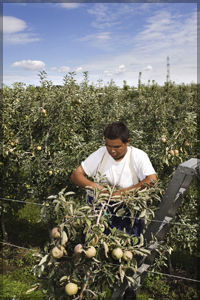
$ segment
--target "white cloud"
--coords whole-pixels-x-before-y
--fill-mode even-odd
[[[87,35],[84,37],[78,39],[78,41],[83,42],[87,41],[91,41],[95,43],[98,41],[108,41],[106,40],[110,39],[110,32],[102,32],[102,33]]]
[[[115,70],[111,71],[113,70],[109,71],[105,70],[107,71],[103,71],[105,72],[103,73],[107,76],[114,76],[112,75],[122,74],[126,72],[125,66],[124,65],[120,65],[117,69],[116,67]]]
[[[27,27],[27,26],[26,22],[20,19],[10,16],[4,16],[3,19],[3,33],[8,34],[16,33],[17,32],[24,31]],[[2,16],[0,22],[1,24],[2,22]]]
[[[102,33],[97,35],[96,34],[96,39],[101,40],[106,40],[110,39],[109,33]]]
[[[25,21],[22,20],[11,16],[5,16],[1,17],[0,18],[0,24],[3,24],[3,28],[0,28],[0,31],[3,31],[4,36],[3,39],[4,43],[13,44],[25,44],[31,42],[39,41],[40,39],[33,33],[28,32],[30,33],[23,32],[28,29],[29,29]],[[3,22],[2,23],[2,18],[3,18]]]
[[[45,67],[45,63],[41,61],[37,61],[35,60],[33,61],[29,60],[25,61],[27,60],[21,60],[23,61],[13,63],[11,66],[12,67],[21,67],[25,69],[23,70],[27,70],[32,71],[38,70],[42,68],[43,70]]]
[[[58,71],[60,73],[68,73],[70,71],[70,67],[63,66],[59,68]]]
[[[70,9],[75,9],[81,6],[83,4],[77,3],[60,3],[59,6],[63,8]]]
[[[49,69],[53,71],[56,70],[58,69],[56,67],[53,67]]]
[[[14,34],[8,34],[4,35],[4,37],[3,39],[5,43],[12,44],[27,44],[25,43],[40,41],[40,39],[36,37],[35,36],[34,38],[35,34],[27,33],[18,33]]]
[[[116,70],[115,68],[115,74],[120,74],[125,72],[126,70],[124,65],[120,65]]]
[[[152,70],[152,66],[150,65],[146,66],[148,67],[143,68],[144,71]]]
[[[104,71],[104,73],[105,75],[111,77],[109,76],[113,76],[113,73],[110,71]]]
[[[83,72],[81,71],[83,70],[82,67],[78,67],[76,70],[77,73]]]

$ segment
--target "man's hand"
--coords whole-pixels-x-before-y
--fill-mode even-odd
[[[128,188],[125,188],[117,191],[112,194],[112,196],[120,195],[125,192],[133,189],[136,188],[140,190],[144,189],[146,186],[143,184],[146,183],[151,186],[153,186],[154,185],[153,180],[157,181],[157,179],[156,174],[151,174],[153,175],[146,176],[146,178],[137,184]]]
[[[72,173],[71,178],[72,182],[78,186],[85,188],[86,186],[90,186],[94,188],[97,188],[98,185],[98,184],[94,182],[87,179],[86,176],[87,175],[84,170],[82,166],[81,165]],[[98,188],[99,189],[101,190],[105,188],[105,186],[101,185]],[[109,193],[106,191],[102,191],[102,193]]]

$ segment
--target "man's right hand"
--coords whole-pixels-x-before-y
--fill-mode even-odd
[[[94,182],[87,179],[86,176],[87,175],[84,170],[82,166],[81,165],[72,173],[71,178],[72,182],[78,186],[84,188],[87,186],[90,186],[94,188],[97,188],[98,185],[98,184]],[[101,190],[105,188],[105,186],[101,185],[98,188],[99,189]],[[108,193],[108,191],[102,191],[102,193]]]

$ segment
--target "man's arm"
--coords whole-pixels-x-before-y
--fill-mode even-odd
[[[146,183],[151,186],[155,185],[154,184],[152,180],[153,180],[157,181],[157,177],[156,174],[152,174],[147,176],[146,175],[145,179],[142,180],[142,181],[135,185],[128,188],[125,188],[118,191],[114,193],[113,192],[113,196],[115,195],[119,195],[123,192],[129,191],[130,190],[134,188],[139,188],[141,190],[145,188],[146,186],[143,184]]]
[[[82,166],[81,165],[72,173],[71,178],[72,182],[78,186],[84,188],[87,186],[91,186],[92,187],[97,188],[97,183],[91,181],[86,178],[86,174],[87,175],[84,170]],[[100,189],[104,188],[104,186],[99,186],[99,190]]]

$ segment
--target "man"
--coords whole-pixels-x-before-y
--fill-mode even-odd
[[[136,188],[144,189],[145,187],[144,183],[151,185],[153,185],[153,180],[157,180],[156,173],[146,153],[143,151],[134,147],[129,147],[129,130],[125,124],[121,122],[114,122],[106,127],[104,131],[105,142],[105,146],[100,148],[83,161],[79,167],[72,173],[71,178],[72,182],[81,187],[91,186],[96,188],[98,184],[86,178],[86,176],[95,177],[100,169],[104,169],[100,173],[105,176],[107,180],[104,184],[114,185],[119,189],[112,195],[119,195],[123,192]],[[100,190],[104,188],[103,182],[99,187]],[[106,154],[107,155],[106,162],[105,159]]]
[[[146,153],[143,151],[134,147],[129,147],[129,131],[126,125],[121,122],[114,122],[106,127],[104,131],[105,145],[93,153],[87,158],[81,164],[71,175],[71,180],[77,185],[83,188],[87,186],[97,187],[98,183],[92,181],[86,178],[86,176],[98,178],[98,172],[105,176],[106,179],[100,183],[99,189],[103,189],[105,184],[117,187],[117,191],[112,194],[114,195],[119,195],[123,192],[136,188],[142,189],[145,188],[145,183],[149,184],[150,186],[154,184],[152,180],[157,180],[155,171]],[[127,233],[139,236],[141,227],[141,220],[136,219],[133,227],[132,228],[130,218],[125,218],[112,216],[111,221],[112,223],[111,227],[116,227],[122,231],[125,227]],[[132,294],[132,290],[127,289],[123,299],[137,299]],[[128,210],[126,216],[130,216]],[[113,214],[113,210],[109,211]]]

